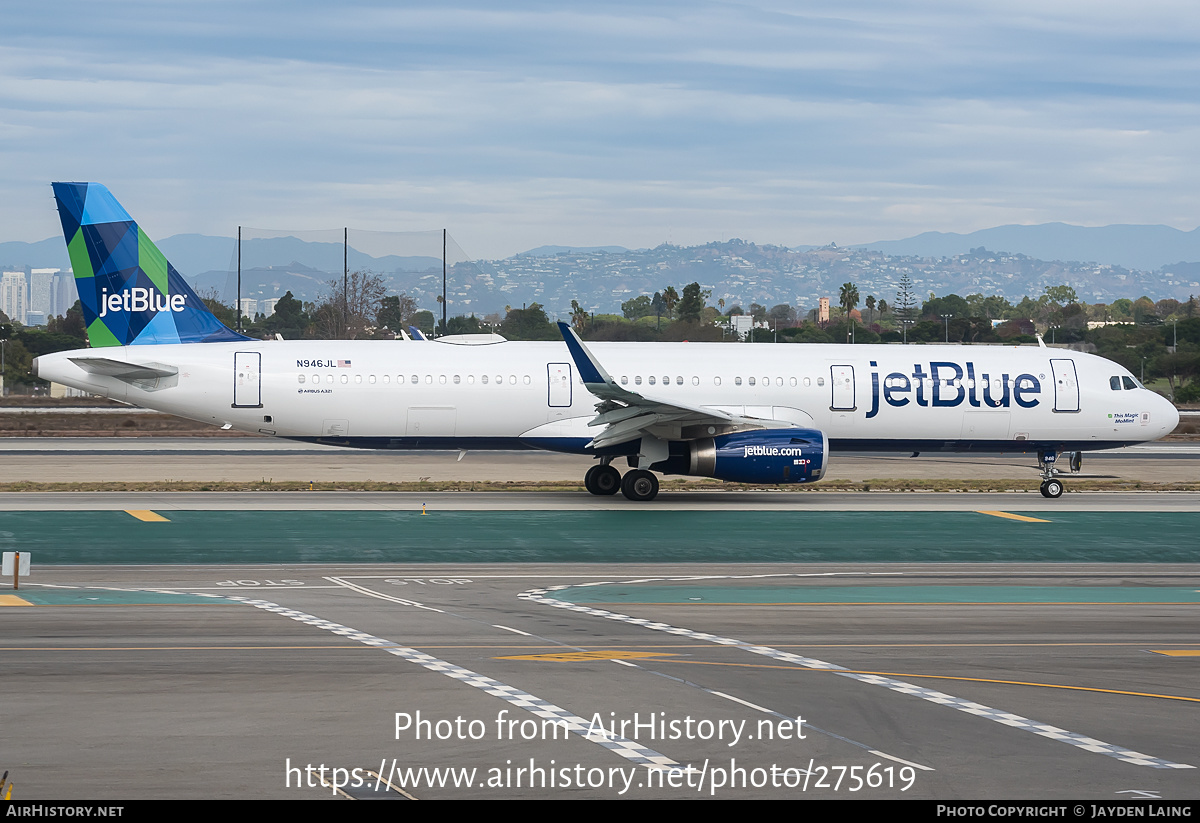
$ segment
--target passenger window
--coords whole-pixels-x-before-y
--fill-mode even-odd
[[[372,375],[369,376],[369,382],[370,384],[374,384],[378,381],[376,381],[376,376],[372,374]]]
[[[488,377],[486,374],[482,374],[484,375],[481,375],[481,383],[485,385],[488,384]]]
[[[662,384],[665,385],[670,385],[670,377],[665,375],[662,379]]]
[[[780,378],[776,378],[776,383],[777,387],[782,387],[783,385],[783,377],[778,377]],[[793,383],[792,383],[794,386],[794,379],[793,377]]]
[[[301,385],[305,383],[305,377],[303,374],[299,374],[298,377],[298,381]]]
[[[453,378],[453,383],[457,385],[461,383],[461,379],[459,375],[454,375]]]
[[[425,378],[425,383],[428,384],[432,384],[433,380],[432,375],[426,375]]]
[[[317,384],[321,383],[320,382],[320,378],[319,374],[313,374],[311,380],[312,378],[312,383]]]
[[[677,376],[676,379],[676,385],[680,385],[680,386],[684,384],[684,378],[681,376]]]
[[[823,377],[818,377],[817,380],[817,384],[820,388],[820,386],[824,386],[825,382]],[[806,385],[807,383],[807,377],[806,379]]]
[[[648,384],[651,385],[655,385],[656,379],[653,375],[652,375],[648,377]]]
[[[790,386],[792,387],[796,387],[797,385],[797,378],[793,377],[791,377],[789,381]]]
[[[714,385],[716,386],[720,386],[721,384],[721,379],[719,376],[714,378]]]
[[[735,377],[735,385],[737,386],[741,386],[742,384],[742,379],[739,375],[739,377]]]
[[[446,376],[444,375],[440,375],[439,378],[439,384],[443,384],[442,385],[446,384],[447,380]]]
[[[509,383],[512,385],[516,385],[517,381],[517,379],[515,375],[510,375],[509,379]]]
[[[362,382],[362,376],[363,375],[359,374],[355,376],[355,383],[357,384],[361,384]]]
[[[748,385],[750,386],[754,386],[756,385],[756,381],[754,377],[750,377],[749,379],[748,377]]]
[[[622,375],[621,379],[620,381],[622,385],[627,385],[628,383],[628,378],[626,375]]]
[[[811,387],[811,378],[807,377],[806,376],[803,380],[803,385],[806,387]]]
[[[693,376],[692,381],[692,385],[697,387],[700,383],[700,378],[697,376]]]
[[[349,376],[345,374],[341,374],[341,382],[344,384],[348,384],[349,380]]]
[[[468,375],[467,380],[467,382],[470,386],[470,384],[474,384],[474,379],[475,381],[474,375]]]
[[[531,378],[528,374],[523,377],[523,383],[528,386],[531,382]]]
[[[642,383],[642,379],[640,375],[636,376],[635,375],[634,381],[635,385],[639,385]]]

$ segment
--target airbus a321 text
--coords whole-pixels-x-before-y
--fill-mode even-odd
[[[1077,469],[1079,452],[1125,446],[1161,438],[1176,426],[1179,414],[1167,400],[1143,387],[1125,368],[1097,356],[1046,347],[743,345],[699,343],[584,343],[562,322],[563,342],[513,342],[494,336],[446,337],[430,342],[354,341],[262,341],[241,336],[220,323],[106,188],[94,183],[57,183],[53,186],[92,348],[44,355],[34,361],[37,376],[128,403],[234,429],[305,441],[371,449],[541,449],[593,457],[584,482],[590,493],[649,500],[658,493],[656,472],[764,484],[807,483],[824,477],[832,451],[1031,453],[1038,457],[1045,497],[1063,494],[1054,463],[1065,452]],[[616,459],[625,457],[629,470],[621,475]]]

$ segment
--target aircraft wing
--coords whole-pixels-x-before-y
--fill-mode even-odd
[[[629,390],[619,385],[588,349],[567,323],[559,321],[558,326],[586,388],[601,401],[596,406],[597,416],[588,425],[606,427],[588,444],[595,449],[613,446],[650,436],[666,440],[689,439],[683,428],[700,427],[703,431],[692,436],[711,436],[708,427],[724,432],[756,428],[784,428],[794,425],[787,422],[734,414],[719,409],[690,405]]]

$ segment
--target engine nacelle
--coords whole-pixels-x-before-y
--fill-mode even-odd
[[[828,439],[823,431],[812,429],[789,428],[740,432],[692,441],[671,442],[669,459],[650,467],[667,474],[714,477],[718,479],[738,482],[772,484],[806,483],[821,479],[827,467],[829,450]]]

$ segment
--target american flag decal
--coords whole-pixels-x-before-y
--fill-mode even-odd
[[[351,367],[351,360],[338,360],[338,368],[345,367]]]

